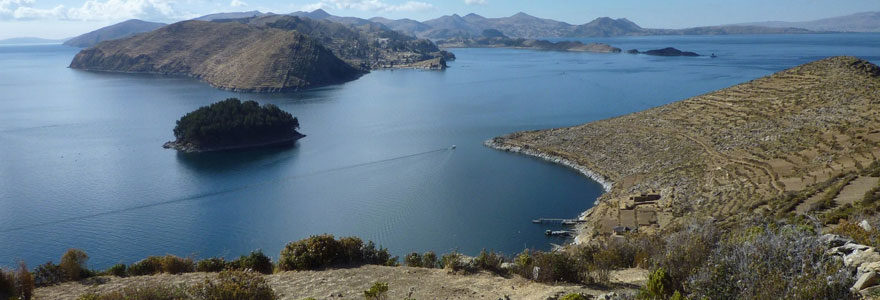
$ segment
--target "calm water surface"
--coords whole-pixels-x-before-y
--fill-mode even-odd
[[[666,58],[619,54],[588,54],[496,49],[454,49],[458,59],[444,72],[403,70],[377,71],[347,84],[288,94],[243,94],[217,90],[192,79],[88,72],[65,68],[78,49],[57,45],[0,47],[0,252],[0,265],[10,265],[21,258],[33,265],[58,258],[68,247],[82,248],[92,256],[91,267],[100,268],[115,263],[129,263],[149,255],[236,256],[258,248],[275,257],[286,242],[317,234],[354,235],[373,240],[400,255],[410,252],[459,250],[472,255],[485,247],[513,254],[526,247],[544,249],[563,240],[545,238],[542,227],[529,222],[536,217],[572,217],[589,208],[602,191],[600,186],[571,170],[540,161],[483,147],[483,140],[514,131],[573,125],[637,111],[729,86],[830,55],[853,55],[880,62],[880,34],[839,34],[825,35],[694,37],[645,37],[583,40],[606,42],[624,49],[650,49],[670,46],[705,54],[716,53],[719,58]],[[299,117],[305,137],[293,147],[192,155],[180,154],[160,147],[171,138],[175,120],[187,112],[230,96],[275,104]],[[455,144],[456,150],[441,150]]]

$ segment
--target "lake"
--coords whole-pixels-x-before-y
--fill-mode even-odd
[[[103,268],[116,263],[131,263],[149,255],[214,256],[236,257],[258,248],[275,258],[286,243],[316,234],[355,235],[389,248],[395,255],[432,250],[440,253],[455,250],[472,255],[485,248],[512,254],[527,248],[544,249],[566,240],[544,237],[545,226],[530,223],[534,217],[571,218],[591,207],[602,191],[601,186],[569,169],[524,156],[492,150],[481,145],[484,140],[515,131],[574,125],[634,112],[726,87],[817,59],[835,55],[853,55],[880,63],[880,33],[801,35],[646,37],[582,39],[607,43],[625,49],[646,50],[670,46],[719,58],[654,57],[641,55],[548,52],[504,49],[451,49],[458,57],[446,71],[393,70],[375,71],[349,83],[287,94],[256,94],[222,91],[188,78],[78,71],[66,67],[79,49],[58,45],[0,46],[0,265],[10,266],[21,258],[32,266],[59,258],[67,248],[81,248],[91,256],[90,267]],[[292,147],[200,154],[181,154],[160,146],[171,139],[175,121],[190,110],[230,97],[275,104],[299,118],[302,133],[309,135]]]

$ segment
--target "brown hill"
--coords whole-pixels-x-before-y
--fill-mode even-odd
[[[233,23],[219,23],[199,21],[185,21],[163,27],[152,32],[118,40],[107,41],[80,52],[71,63],[70,68],[105,71],[151,73],[193,76],[220,88],[247,91],[284,91],[343,82],[357,78],[363,73],[335,56],[327,49],[309,37],[297,32]]]
[[[831,57],[711,93],[628,115],[567,128],[520,132],[486,141],[491,147],[534,155],[568,164],[609,183],[611,188],[586,215],[590,221],[581,239],[627,227],[651,232],[689,216],[711,216],[722,222],[735,222],[754,215],[767,214],[822,213],[826,208],[845,204],[831,201],[850,182],[877,182],[853,178],[874,176],[859,172],[880,158],[880,69],[868,62],[852,57]],[[861,190],[848,192],[862,195],[875,186],[866,184]],[[820,202],[823,195],[828,199],[824,208]],[[795,209],[806,204],[810,209]]]

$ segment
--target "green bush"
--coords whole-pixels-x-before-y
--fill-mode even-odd
[[[429,252],[425,252],[422,256],[422,262],[421,266],[425,268],[437,268],[439,263],[437,255],[432,251],[427,251]]]
[[[287,244],[281,252],[279,262],[279,270],[313,270],[337,266],[356,266],[364,264],[391,265],[397,265],[397,257],[391,257],[387,249],[381,248],[377,250],[373,242],[368,242],[365,246],[360,239],[353,237],[344,238],[337,240],[331,235],[319,235]]]
[[[231,263],[227,263],[223,258],[209,258],[202,260],[198,261],[196,265],[196,272],[220,272],[229,268]]]
[[[35,284],[40,287],[52,285],[59,283],[64,282],[65,278],[64,272],[61,267],[55,264],[50,261],[46,263],[35,268],[34,272]]]
[[[217,281],[207,280],[188,289],[195,299],[214,300],[236,300],[240,299],[259,300],[271,300],[276,299],[275,293],[265,280],[260,273],[247,271],[235,270],[227,270],[219,273]]]
[[[532,254],[533,262],[532,267],[539,267],[538,275],[534,279],[537,281],[546,283],[567,282],[577,283],[582,281],[579,268],[577,261],[565,253],[559,252],[536,252]],[[532,270],[535,268],[528,268]]]
[[[229,265],[233,268],[243,270],[252,270],[264,274],[272,274],[274,268],[270,258],[264,254],[261,250],[255,250],[257,251],[252,251],[249,255],[245,256],[244,255],[233,261]]]
[[[105,273],[109,275],[120,277],[126,277],[127,275],[127,266],[124,264],[115,264],[106,270]]]
[[[170,274],[177,274],[193,272],[195,268],[195,264],[191,258],[183,258],[172,255],[165,255],[161,260],[161,266],[162,272]]]
[[[442,255],[440,262],[444,269],[450,270],[454,272],[464,271],[468,271],[468,265],[464,261],[461,254],[455,251]]]
[[[162,257],[151,256],[144,259],[129,266],[128,270],[129,276],[136,276],[151,275],[161,273],[163,269],[162,264]]]
[[[63,255],[59,264],[65,275],[65,280],[76,281],[89,276],[89,272],[86,266],[89,256],[83,251],[79,249],[69,249]]]
[[[369,290],[364,291],[364,296],[366,300],[379,300],[386,299],[386,295],[388,290],[389,290],[388,283],[382,282],[375,282]]]
[[[502,268],[502,265],[505,261],[505,257],[499,252],[491,251],[487,251],[484,248],[474,260],[475,267],[479,269],[489,271],[498,274],[506,274],[507,271]]]
[[[417,252],[413,252],[406,256],[405,255],[404,261],[405,265],[409,267],[422,267],[423,260],[421,255]]]
[[[664,268],[660,267],[650,274],[645,286],[640,291],[637,297],[638,299],[651,300],[664,300],[669,298],[678,291],[672,289],[674,285],[670,276],[669,276]],[[678,297],[681,297],[680,292]]]

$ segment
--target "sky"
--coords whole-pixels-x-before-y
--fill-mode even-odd
[[[162,22],[174,22],[212,13],[258,10],[263,12],[286,13],[302,10],[309,11],[320,8],[339,16],[406,18],[422,21],[455,13],[463,15],[473,12],[488,17],[502,17],[524,12],[535,16],[563,21],[573,24],[582,24],[599,17],[627,18],[645,28],[676,28],[764,21],[804,21],[868,11],[880,11],[880,0],[346,0],[345,0],[0,0],[0,39],[15,37],[67,38],[132,18]]]

